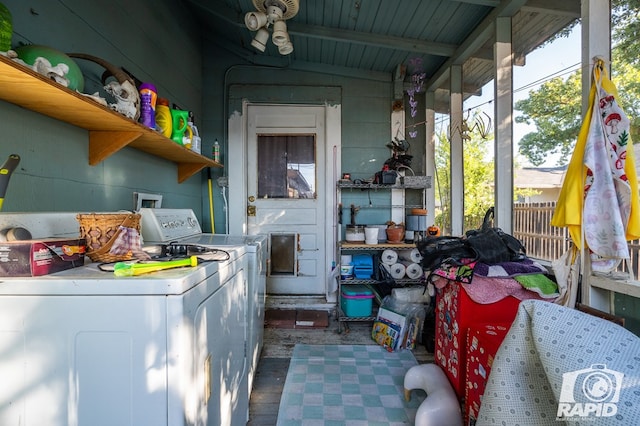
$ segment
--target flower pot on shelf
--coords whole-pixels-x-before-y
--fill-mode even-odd
[[[387,242],[392,243],[399,243],[403,242],[405,231],[403,226],[397,225],[394,225],[387,227],[386,231],[387,237]]]

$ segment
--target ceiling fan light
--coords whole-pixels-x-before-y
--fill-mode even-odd
[[[283,15],[281,18],[286,20],[294,17],[298,13],[299,7],[299,0],[251,0],[256,9],[260,11],[266,12],[269,8],[274,6],[278,8],[282,11]]]
[[[267,17],[269,22],[272,23],[283,19],[283,17],[284,11],[280,8],[276,6],[271,5],[267,7]]]
[[[251,43],[251,44],[254,48],[261,52],[264,52],[266,48],[266,44],[269,38],[269,32],[264,28],[260,28]]]
[[[294,49],[293,46],[293,44],[289,41],[288,40],[285,44],[278,46],[278,50],[281,55],[288,55],[292,53]]]
[[[289,42],[289,36],[287,32],[286,22],[281,20],[275,22],[273,26],[273,30],[272,39],[273,43],[277,46],[281,46],[288,42]]]
[[[261,12],[250,12],[245,15],[245,24],[248,29],[252,31],[256,31],[261,28],[265,26],[267,22],[267,15]]]

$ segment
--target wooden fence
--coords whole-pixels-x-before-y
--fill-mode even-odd
[[[550,222],[555,208],[555,202],[547,202],[543,203],[514,203],[513,236],[520,240],[526,249],[528,257],[550,261],[557,259],[569,248],[571,242],[567,228],[559,228],[551,226]],[[640,247],[640,240],[629,241],[629,248],[631,257],[630,262],[635,277],[638,277],[638,271]]]
[[[555,202],[546,202],[542,203],[514,203],[513,236],[520,240],[526,249],[529,257],[551,261],[560,257],[570,246],[570,241],[567,228],[559,228],[551,226],[550,223],[555,207]]]

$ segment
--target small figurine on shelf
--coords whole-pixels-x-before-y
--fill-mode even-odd
[[[435,225],[432,225],[427,228],[427,232],[428,236],[432,237],[436,237],[441,235],[441,232],[439,227],[434,224]]]

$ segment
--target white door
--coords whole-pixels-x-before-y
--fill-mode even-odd
[[[324,295],[326,287],[326,239],[331,231],[327,225],[325,187],[325,132],[325,108],[317,106],[299,106],[249,105],[247,127],[247,235],[263,234],[268,235],[269,258],[267,289],[268,294]]]

